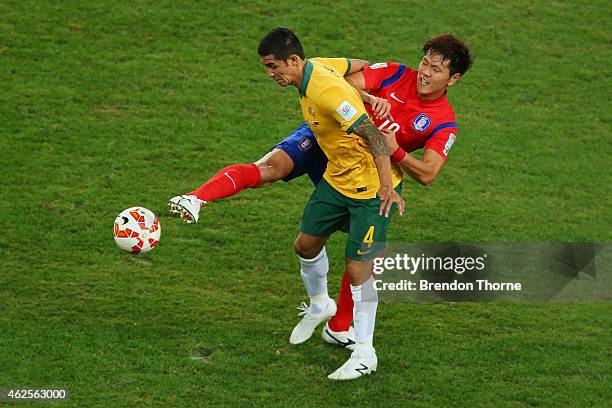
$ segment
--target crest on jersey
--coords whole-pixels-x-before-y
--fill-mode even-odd
[[[310,138],[306,137],[301,140],[300,139],[299,146],[302,151],[308,151],[312,146],[312,142]]]
[[[422,113],[420,113],[412,122],[413,126],[417,131],[422,132],[428,128],[431,124],[431,121],[428,116]]]

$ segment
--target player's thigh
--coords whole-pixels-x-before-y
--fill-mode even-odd
[[[386,234],[396,206],[393,207],[388,217],[379,215],[380,203],[380,199],[372,199],[368,200],[354,200],[354,205],[350,207],[350,217],[349,230],[347,242],[345,249],[345,257],[349,259],[360,261],[365,260],[370,260],[377,256],[386,246]]]
[[[312,131],[308,125],[304,123],[297,128],[281,142],[274,146],[272,151],[281,151],[285,153],[287,157],[291,162],[291,169],[283,174],[281,179],[286,182],[303,175],[307,173],[315,185],[319,182],[326,168],[327,163],[327,159],[320,148]]]
[[[347,223],[350,213],[343,196],[335,190],[323,179],[317,186],[305,206],[300,227],[300,231],[309,235],[323,237],[327,237]]]

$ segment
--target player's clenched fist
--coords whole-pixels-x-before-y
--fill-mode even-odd
[[[391,109],[391,103],[384,98],[377,97],[370,94],[368,103],[371,105],[373,113],[376,119],[382,119],[386,118],[392,121],[394,120],[390,113]]]

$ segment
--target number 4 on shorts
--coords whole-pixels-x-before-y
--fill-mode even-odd
[[[365,235],[363,242],[368,244],[368,248],[370,248],[374,242],[374,229],[375,229],[374,225],[371,225]]]

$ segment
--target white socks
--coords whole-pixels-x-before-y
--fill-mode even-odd
[[[378,300],[377,292],[374,286],[374,278],[371,276],[367,281],[360,285],[356,286],[351,285],[351,291],[354,304],[353,316],[355,332],[355,350],[367,356],[375,354],[373,346],[373,337]]]
[[[325,248],[323,248],[319,254],[314,259],[305,259],[298,256],[301,264],[301,274],[307,293],[310,298],[310,312],[316,314],[322,312],[328,304],[330,299],[328,295],[327,286],[327,276],[329,264]]]

